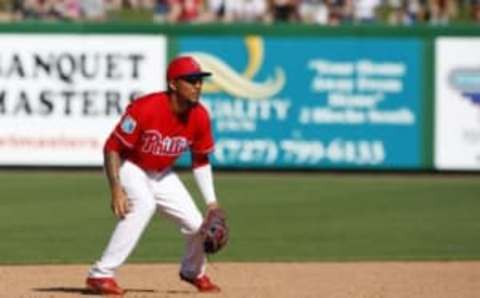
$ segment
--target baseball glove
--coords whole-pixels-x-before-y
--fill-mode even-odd
[[[205,253],[209,254],[213,254],[218,252],[227,244],[229,235],[229,229],[226,223],[226,214],[224,210],[220,208],[216,208],[208,212],[203,224],[201,230],[204,236],[204,240],[203,244]]]

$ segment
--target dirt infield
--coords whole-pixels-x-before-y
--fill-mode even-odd
[[[149,264],[124,266],[118,274],[119,283],[128,290],[125,297],[256,297],[288,297],[297,298],[301,297],[344,298],[350,297],[367,298],[399,297],[412,298],[472,298],[480,296],[480,262],[388,262],[374,263],[361,262],[357,263],[210,263],[209,274],[222,288],[223,292],[219,294],[198,294],[188,285],[179,281],[177,276],[178,264]],[[85,290],[83,283],[88,266],[74,265],[65,266],[0,266],[0,297],[98,297]]]

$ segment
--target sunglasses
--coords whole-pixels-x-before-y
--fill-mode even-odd
[[[184,76],[186,77],[181,77],[180,79],[187,82],[191,84],[195,84],[200,82],[201,84],[203,81],[203,77],[199,76]]]

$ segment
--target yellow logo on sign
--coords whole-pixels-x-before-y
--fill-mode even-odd
[[[194,56],[204,70],[214,74],[209,81],[204,83],[203,90],[204,93],[213,93],[222,91],[234,96],[252,100],[260,100],[267,99],[275,95],[284,87],[286,80],[286,76],[284,71],[281,67],[276,67],[273,75],[268,78],[263,82],[255,82],[253,79],[260,69],[264,59],[264,49],[263,38],[256,36],[249,36],[245,38],[248,57],[248,63],[243,73],[239,73],[226,62],[216,56],[203,52],[190,52],[184,54]]]

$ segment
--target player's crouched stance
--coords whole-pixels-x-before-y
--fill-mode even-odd
[[[200,230],[203,220],[202,216],[186,188],[171,168],[176,159],[186,150],[191,150],[192,156],[193,174],[207,205],[209,211],[219,208],[214,190],[213,177],[208,155],[213,149],[214,145],[209,117],[206,110],[199,102],[203,78],[212,74],[203,71],[193,58],[185,56],[174,59],[169,65],[167,71],[168,91],[149,94],[138,99],[129,105],[124,115],[107,140],[104,149],[104,165],[111,192],[111,208],[119,220],[108,244],[101,257],[90,270],[86,282],[89,289],[94,293],[122,295],[124,291],[116,282],[114,278],[115,271],[124,263],[134,248],[154,213],[159,213],[177,224],[186,241],[186,249],[181,263],[180,278],[196,287],[200,292],[217,292],[221,289],[211,282],[205,273],[206,259]]]

